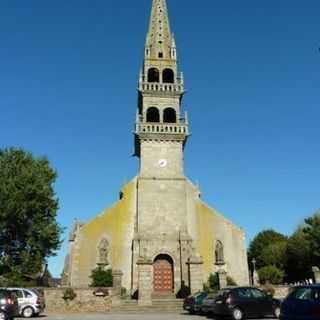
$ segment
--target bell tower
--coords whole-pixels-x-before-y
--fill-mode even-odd
[[[151,16],[147,35],[145,45],[143,66],[140,72],[138,92],[138,107],[136,119],[135,138],[135,153],[140,159],[140,177],[151,178],[174,178],[183,176],[183,149],[189,133],[188,128],[188,123],[186,115],[182,115],[181,104],[184,92],[184,87],[183,74],[178,71],[176,46],[174,36],[171,32],[170,27],[166,2],[165,0],[153,0]]]

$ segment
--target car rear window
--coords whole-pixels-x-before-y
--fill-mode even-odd
[[[253,288],[252,290],[251,288],[251,293],[254,299],[255,298],[265,298],[266,296],[266,295],[263,291]]]

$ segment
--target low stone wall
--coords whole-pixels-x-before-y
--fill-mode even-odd
[[[94,295],[95,288],[91,288],[79,289],[73,288],[74,293],[75,291],[76,297],[71,301],[64,301],[63,296],[66,288],[47,288],[43,290],[45,298],[46,304],[46,308],[45,312],[50,313],[80,313],[84,312],[91,313],[102,313],[110,311],[112,299],[111,297],[112,293],[112,288],[108,289],[109,295],[104,297]]]
[[[274,297],[278,299],[282,299],[286,297],[289,292],[289,291],[291,287],[287,285],[277,285],[279,286],[274,286],[275,292]]]

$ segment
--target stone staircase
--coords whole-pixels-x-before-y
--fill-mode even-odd
[[[136,313],[172,313],[179,314],[183,312],[183,300],[179,299],[165,298],[163,297],[158,299],[154,298],[152,300],[152,305],[148,306],[142,306],[138,305],[138,300],[122,300],[119,305],[112,306],[110,312],[113,313],[138,314]]]

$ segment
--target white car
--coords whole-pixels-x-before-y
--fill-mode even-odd
[[[11,291],[16,295],[18,303],[19,313],[22,316],[26,318],[30,318],[34,316],[37,316],[44,311],[45,305],[44,299],[36,290],[23,288],[6,288]]]

